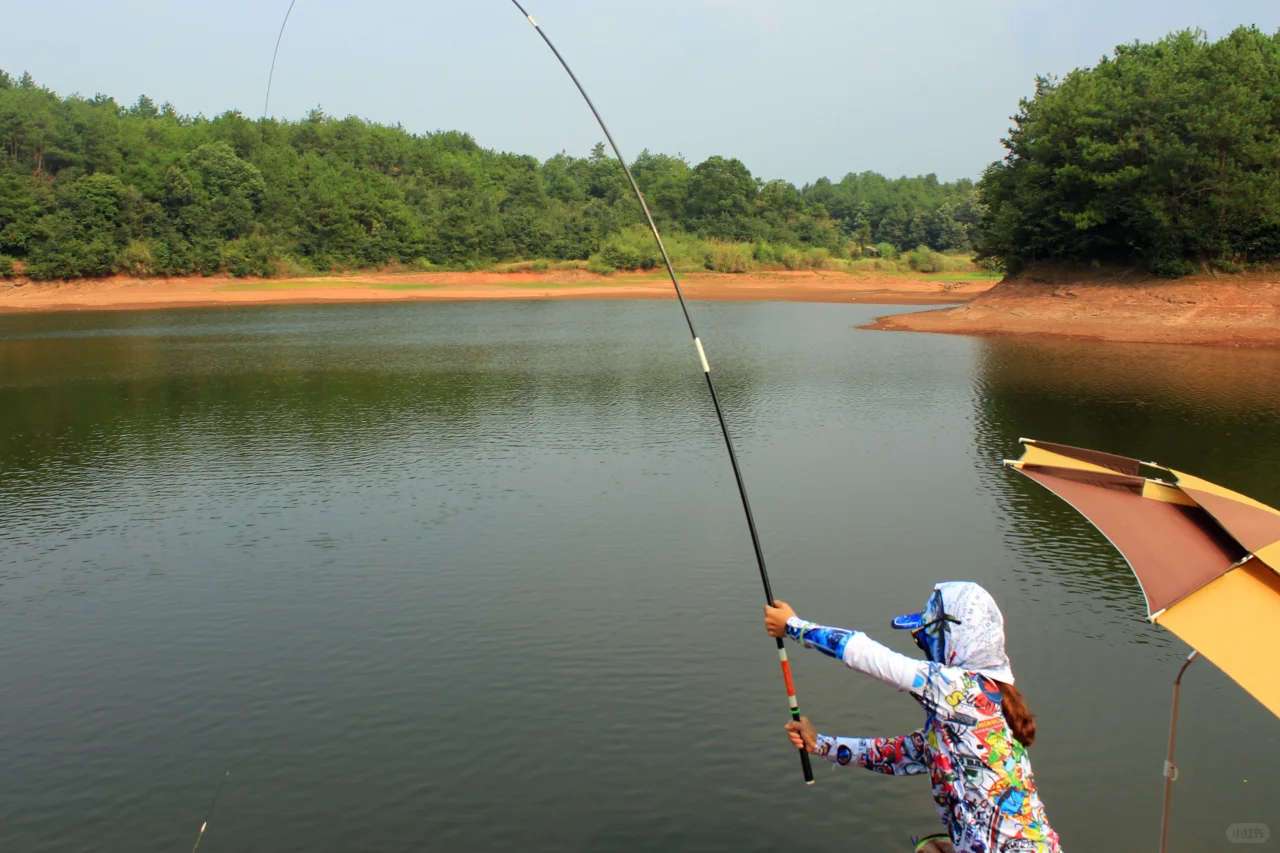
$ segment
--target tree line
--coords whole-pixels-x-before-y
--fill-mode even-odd
[[[1012,269],[1040,263],[1139,266],[1161,275],[1178,276],[1207,266],[1230,272],[1280,259],[1280,33],[1268,35],[1253,27],[1241,27],[1214,43],[1198,30],[1179,31],[1153,44],[1122,45],[1092,68],[1079,69],[1060,79],[1038,77],[1034,96],[1023,100],[1006,144],[1007,158],[988,167],[979,187],[984,206],[981,256],[997,259]]]
[[[519,260],[591,261],[596,269],[656,263],[622,172],[599,145],[586,158],[560,154],[547,160],[485,149],[461,131],[422,134],[313,110],[302,121],[251,120],[233,111],[213,118],[186,115],[144,97],[126,108],[104,95],[61,97],[31,80],[0,73],[0,276],[12,273],[16,259],[32,278],[211,273],[258,275],[401,264],[417,268],[474,267]],[[982,260],[1013,270],[1040,263],[1141,267],[1162,275],[1181,275],[1207,265],[1226,272],[1280,260],[1280,37],[1243,26],[1214,43],[1198,30],[1180,31],[1152,44],[1123,44],[1093,67],[1037,80],[1035,94],[1021,101],[1001,161],[989,165],[980,181],[941,182],[933,175],[891,179],[870,171],[804,184],[760,180],[738,159],[713,156],[694,166],[682,157],[643,152],[631,166],[660,224],[675,239],[701,240],[695,253],[710,267],[732,271],[751,263],[821,263],[830,258],[974,249]]]
[[[137,275],[213,274],[258,275],[405,264],[419,269],[473,267],[524,259],[629,261],[632,232],[643,220],[621,170],[600,145],[586,158],[560,154],[547,160],[485,149],[464,132],[415,133],[350,117],[337,119],[316,108],[300,121],[254,120],[232,111],[213,118],[180,114],[172,104],[158,105],[144,96],[127,108],[106,95],[61,97],[23,74],[18,80],[0,71],[0,274],[13,271],[15,259],[31,278],[44,279],[127,273]],[[765,263],[801,250],[839,258],[926,246],[936,250],[968,250],[981,240],[981,207],[972,181],[940,182],[935,175],[891,179],[869,172],[803,185],[757,179],[738,159],[713,156],[693,166],[683,158],[644,151],[631,167],[660,225],[678,236],[744,244]]]

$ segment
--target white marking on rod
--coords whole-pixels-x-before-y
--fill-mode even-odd
[[[527,17],[531,24],[532,24],[536,29],[538,25],[536,21],[533,17],[534,16],[529,15]]]
[[[699,338],[695,337],[694,342],[700,358],[704,373],[709,373],[710,369],[708,361],[702,344]],[[785,661],[785,653],[783,653],[783,658]]]
[[[788,697],[791,710],[798,710],[798,702],[797,698],[793,695]]]
[[[787,654],[785,648],[778,649],[780,660],[784,662],[788,660]]]

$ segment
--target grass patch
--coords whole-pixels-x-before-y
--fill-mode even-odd
[[[618,276],[616,281],[628,281],[632,282],[639,281],[646,281],[669,280],[669,275],[664,270],[663,272],[650,274],[629,274]]]
[[[425,284],[406,283],[402,284],[359,284],[370,289],[400,291],[406,291],[435,289],[445,286],[438,284]]]
[[[591,282],[497,282],[496,286],[507,288],[526,289],[565,288],[582,288],[608,286],[621,283],[622,279],[615,281],[599,282],[595,281]]]
[[[1005,277],[1003,273],[988,271],[979,271],[977,272],[967,272],[918,275],[919,279],[930,281],[998,281]]]

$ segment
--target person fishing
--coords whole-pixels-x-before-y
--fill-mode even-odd
[[[909,630],[928,660],[922,661],[893,651],[859,632],[802,621],[785,601],[765,608],[765,627],[771,636],[800,642],[911,695],[926,709],[925,727],[897,738],[841,738],[818,733],[807,717],[785,727],[794,746],[841,766],[854,765],[890,775],[930,774],[935,802],[946,833],[917,840],[916,851],[932,853],[1061,853],[1060,840],[1049,824],[1037,792],[1027,750],[1036,736],[1035,722],[1015,684],[1005,646],[1003,617],[991,594],[974,582],[946,582],[935,585],[924,612],[895,617],[893,628]]]

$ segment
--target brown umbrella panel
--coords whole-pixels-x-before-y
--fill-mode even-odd
[[[1280,511],[1245,496],[1190,475],[1171,470],[1180,489],[1206,511],[1245,548],[1276,571],[1280,572]]]
[[[1195,503],[1208,512],[1221,527],[1247,550],[1280,573],[1280,511],[1251,498],[1191,475],[1153,463],[1107,453],[1028,439],[1020,439],[1024,446],[1024,454],[1017,464],[1026,464],[1073,468],[1100,472],[1107,471],[1136,477],[1141,475],[1143,468],[1151,469],[1159,478],[1148,482],[1175,486]]]
[[[1103,453],[1023,439],[1026,449],[1021,460],[1006,463],[1066,501],[1105,535],[1132,567],[1147,601],[1150,620],[1167,627],[1219,667],[1280,717],[1280,666],[1275,665],[1276,633],[1280,618],[1280,512],[1222,487],[1157,465]],[[1145,466],[1170,479],[1140,477]]]

